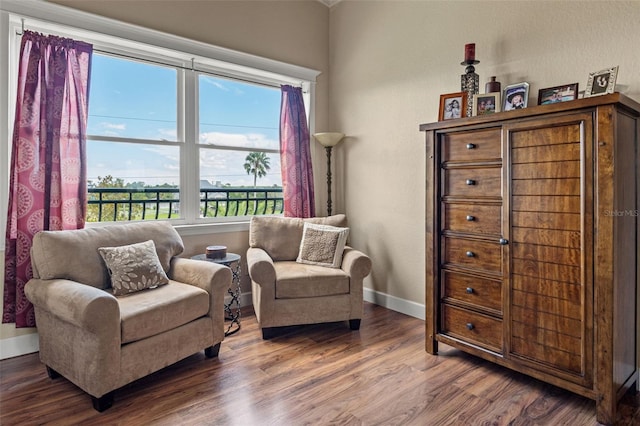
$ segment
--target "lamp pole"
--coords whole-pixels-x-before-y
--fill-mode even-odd
[[[341,133],[333,132],[326,132],[322,133],[317,133],[313,135],[320,144],[325,147],[327,158],[327,191],[328,195],[327,204],[327,214],[330,215],[332,214],[332,206],[331,187],[332,183],[331,162],[332,148],[336,145],[343,139],[345,135]]]
[[[332,181],[331,164],[332,146],[327,146],[325,147],[327,158],[327,185],[328,189],[327,210],[327,214],[329,217],[332,213],[332,206],[331,187]]]

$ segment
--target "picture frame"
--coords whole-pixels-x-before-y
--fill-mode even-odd
[[[458,92],[446,94],[442,94],[440,98],[439,117],[439,121],[449,120],[466,117],[466,112],[468,100],[467,97],[467,92]]]
[[[493,93],[479,94],[474,95],[473,110],[473,116],[478,116],[489,115],[501,111],[501,92],[491,92]]]
[[[504,88],[503,111],[509,111],[513,110],[526,108],[528,104],[529,90],[529,83],[525,82],[515,83]]]
[[[538,95],[538,105],[545,105],[549,104],[569,101],[578,99],[578,83],[573,83],[564,85],[540,89]]]
[[[604,95],[614,93],[618,70],[618,66],[613,67],[590,73],[588,79],[584,97],[590,97]]]

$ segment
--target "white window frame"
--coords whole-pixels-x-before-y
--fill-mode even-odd
[[[0,90],[10,96],[0,104],[0,135],[5,136],[6,145],[0,144],[0,163],[7,172],[0,175],[0,200],[8,200],[9,163],[16,90],[15,83],[17,76],[18,33],[24,28],[86,41],[93,44],[95,49],[164,63],[182,68],[189,68],[217,75],[271,85],[289,84],[302,87],[311,133],[315,127],[315,84],[319,71],[224,48],[129,24],[38,0],[3,0],[0,4],[0,29],[3,41],[0,45]],[[178,141],[186,142],[181,150],[181,195],[182,219],[172,220],[182,235],[192,235],[204,233],[230,232],[248,229],[248,219],[244,217],[228,218],[233,221],[205,220],[199,218],[199,168],[187,163],[190,158],[198,159],[198,129],[185,125],[185,117],[178,117]],[[178,79],[178,103],[187,114],[195,114],[197,102],[197,72],[183,72],[184,79]],[[6,222],[6,205],[0,207],[0,230],[3,236]],[[195,104],[191,102],[187,104],[181,95],[187,91],[195,94]]]

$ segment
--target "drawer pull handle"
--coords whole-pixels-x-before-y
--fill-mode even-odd
[[[506,245],[508,244],[508,240],[503,238],[500,238],[499,243],[501,245]]]
[[[473,330],[475,328],[473,324],[472,323],[468,323],[467,322],[466,327],[469,330]]]
[[[470,185],[471,186],[476,185],[476,181],[472,179],[467,179],[466,181],[466,185]]]
[[[468,221],[475,221],[476,218],[474,217],[476,216],[468,215],[466,217],[467,222]]]
[[[471,294],[473,294],[474,293],[474,289],[470,287],[467,287],[466,289],[466,293]]]
[[[472,150],[470,149],[474,149],[478,146],[477,145],[472,143],[468,143],[466,146],[467,149]]]
[[[475,253],[471,251],[467,251],[466,254],[467,257],[471,258],[475,257]]]

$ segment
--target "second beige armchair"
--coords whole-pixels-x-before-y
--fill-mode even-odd
[[[252,284],[252,294],[254,310],[265,340],[274,336],[274,327],[341,321],[348,321],[352,330],[359,329],[363,311],[363,279],[371,272],[371,260],[364,253],[347,246],[337,263],[340,267],[321,266],[312,262],[302,263],[299,258],[301,242],[305,231],[305,222],[318,225],[345,228],[347,224],[346,215],[335,215],[324,218],[305,219],[276,217],[253,217],[250,226],[247,260],[248,269]]]

